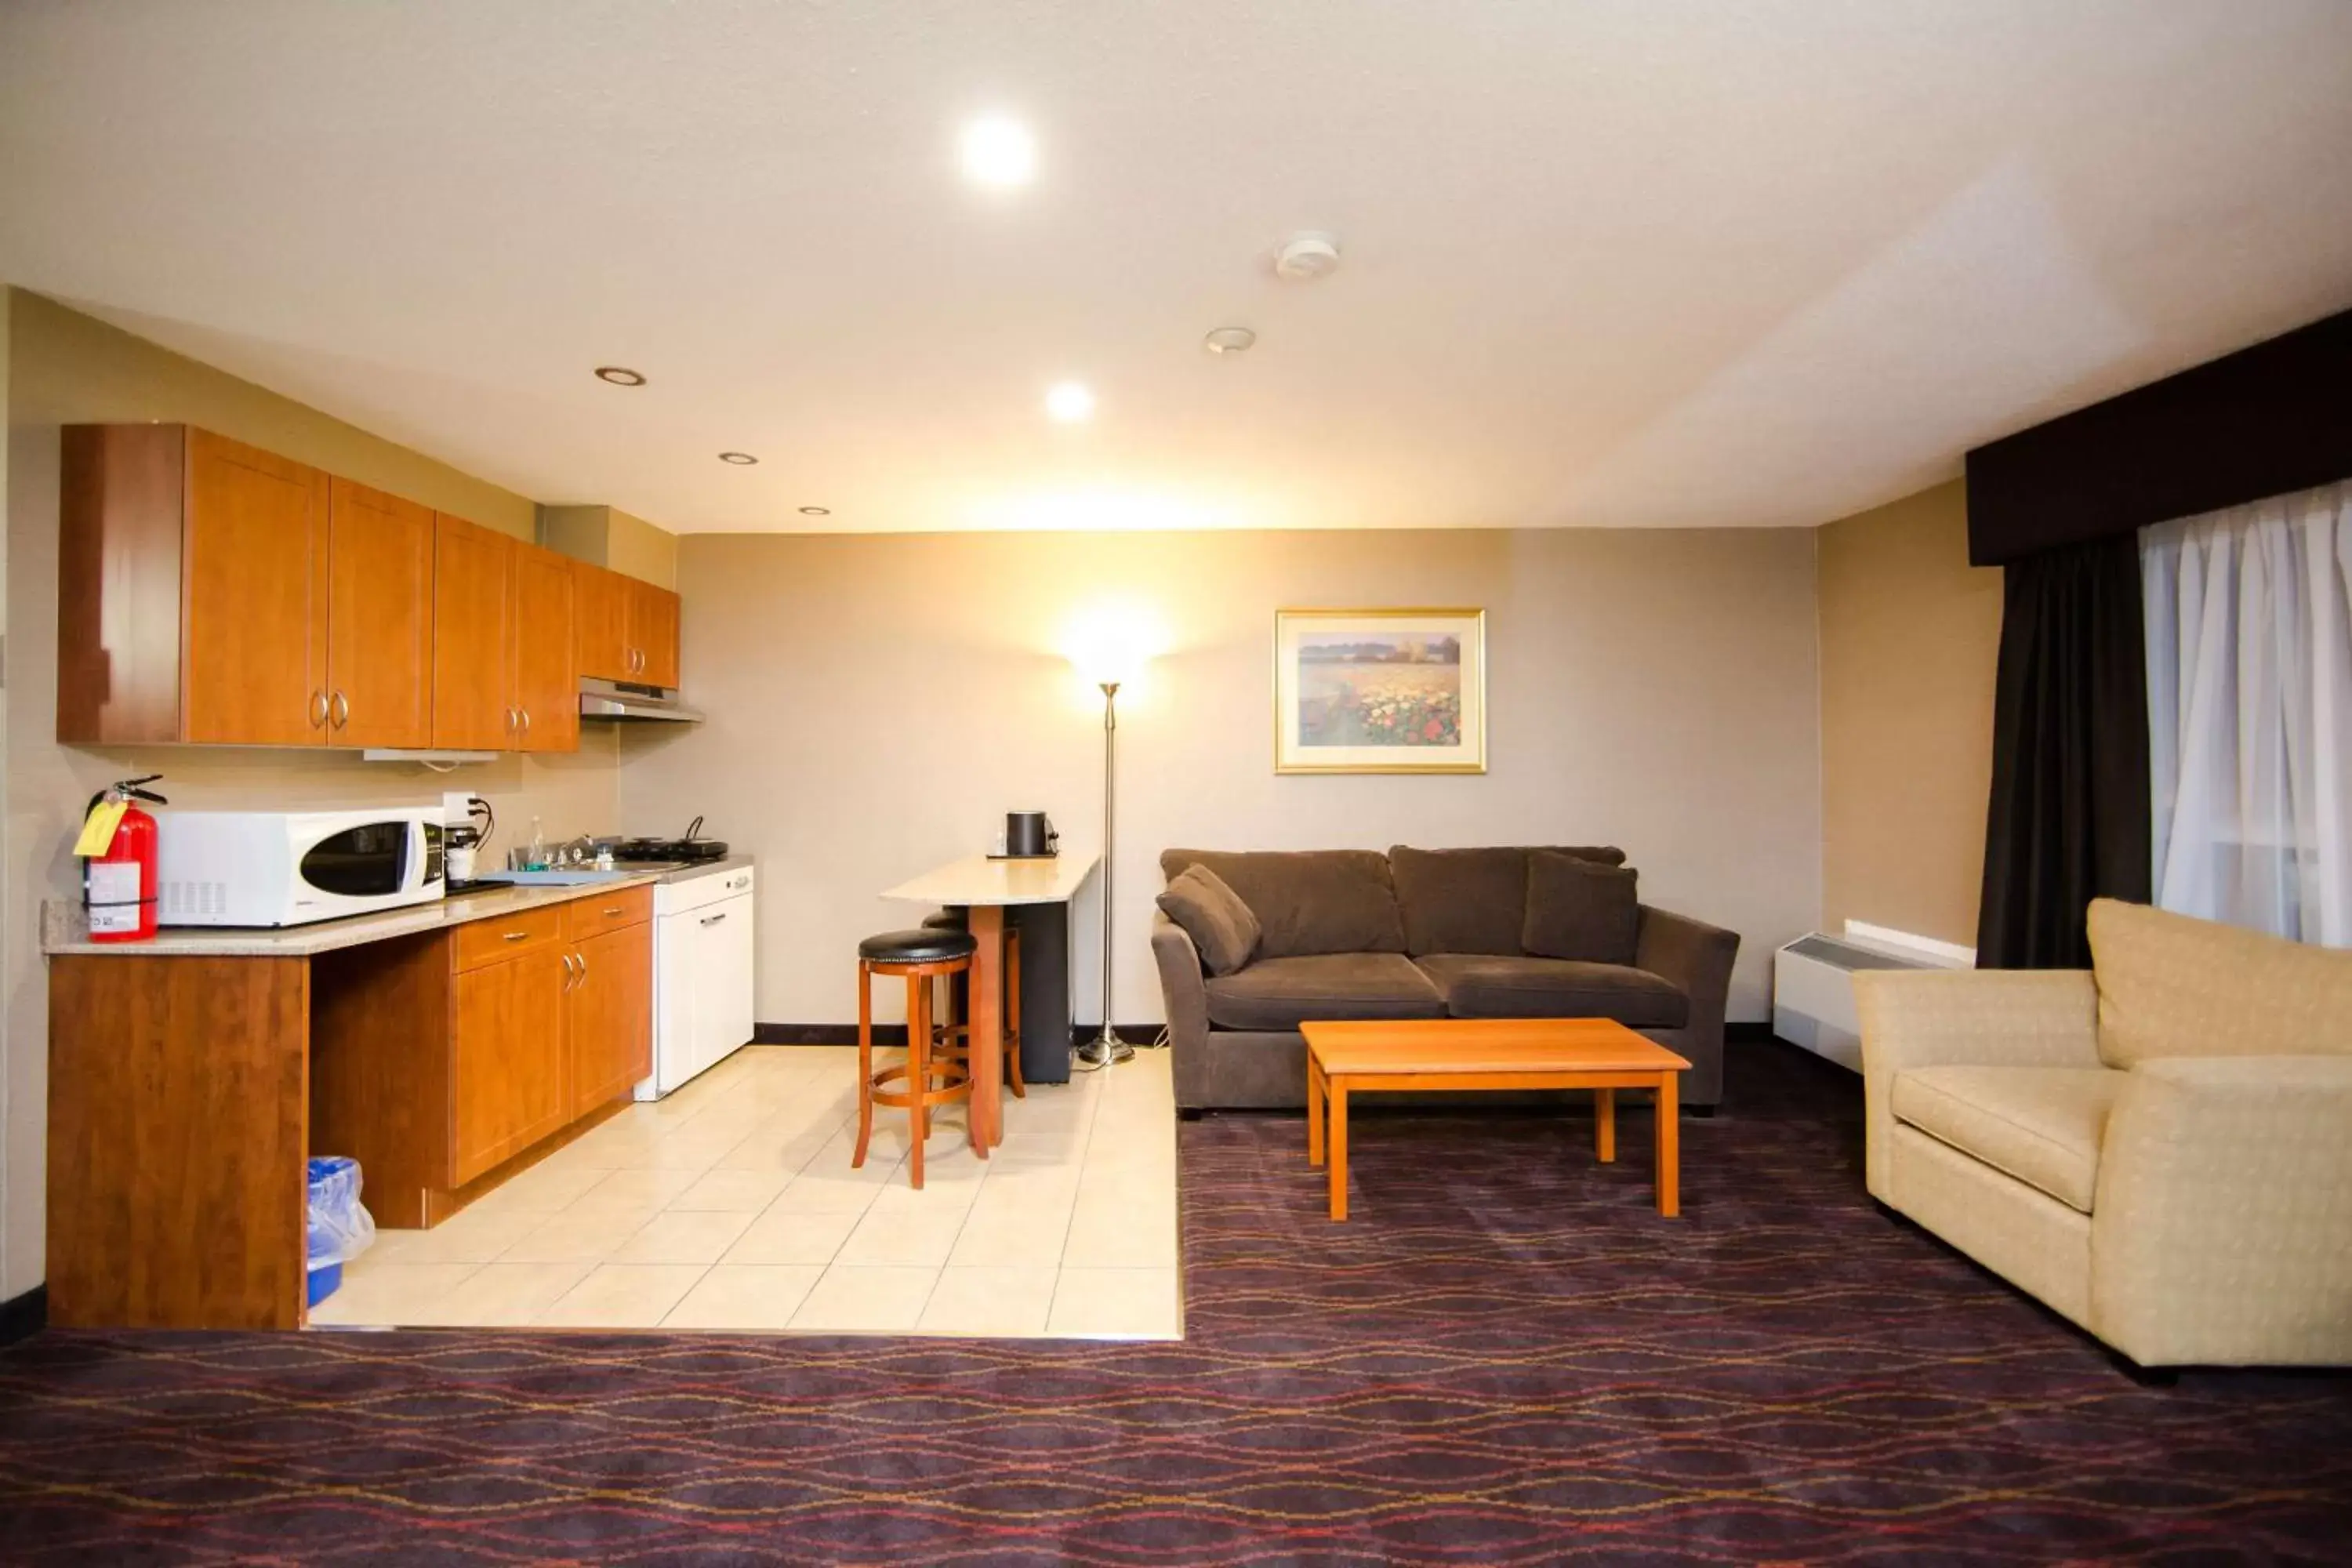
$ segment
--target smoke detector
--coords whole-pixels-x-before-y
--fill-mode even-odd
[[[1309,231],[1295,235],[1280,247],[1275,258],[1274,269],[1277,276],[1288,280],[1310,281],[1321,279],[1335,269],[1340,260],[1336,238],[1327,233]]]

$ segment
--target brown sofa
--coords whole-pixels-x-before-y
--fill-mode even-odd
[[[1711,1108],[1721,1097],[1725,1005],[1738,934],[1643,905],[1633,966],[1530,956],[1523,948],[1529,847],[1506,847],[1431,851],[1397,847],[1385,856],[1373,851],[1234,852],[1171,849],[1160,858],[1167,879],[1197,862],[1225,881],[1256,918],[1264,932],[1253,960],[1230,975],[1209,976],[1192,938],[1164,913],[1155,915],[1152,940],[1171,1034],[1177,1105],[1185,1110],[1302,1107],[1305,1101],[1303,1021],[1313,1019],[1590,1016],[1615,1018],[1691,1060],[1681,1091],[1685,1105]],[[1574,847],[1565,852],[1612,866],[1625,860],[1616,848]]]

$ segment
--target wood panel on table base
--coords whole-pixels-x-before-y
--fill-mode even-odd
[[[362,1170],[363,1202],[379,1225],[393,1229],[434,1224],[433,1194],[451,1186],[446,1152],[449,1137],[450,1057],[446,1042],[450,1015],[452,978],[446,939],[436,932],[319,954],[311,961],[314,1030],[310,1088],[312,1131],[318,1149],[355,1158]]]
[[[305,1314],[310,971],[307,959],[57,956],[50,960],[47,1277],[49,1321],[62,1327],[299,1328]]]
[[[1649,1089],[1654,1098],[1654,1178],[1657,1210],[1664,1216],[1678,1215],[1678,1084],[1688,1060],[1621,1025],[1596,1019],[1436,1019],[1305,1023],[1309,1164],[1328,1169],[1330,1218],[1347,1219],[1348,1107],[1350,1092],[1590,1089],[1595,1092],[1597,1155],[1604,1164],[1615,1160],[1615,1090]]]

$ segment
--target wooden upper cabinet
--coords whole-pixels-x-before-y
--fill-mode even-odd
[[[70,744],[173,742],[183,739],[181,698],[183,518],[187,485],[187,431],[179,426],[71,426],[61,431],[57,740]]]
[[[574,659],[578,676],[674,688],[679,684],[679,598],[675,593],[597,565],[574,561],[575,597]]]
[[[276,745],[319,745],[326,741],[330,499],[325,474],[190,426],[152,425],[67,426],[61,438],[58,740],[68,743],[207,742]]]
[[[541,752],[577,751],[579,736],[578,685],[574,661],[575,591],[573,563],[567,558],[533,545],[517,544],[514,552],[515,628],[512,664],[513,700],[520,717],[520,750]]]
[[[574,658],[578,676],[614,680],[634,680],[628,637],[630,579],[602,567],[576,560],[572,563],[575,591]]]
[[[677,596],[459,519],[188,426],[67,426],[61,434],[57,740],[67,744],[197,743],[360,748],[571,751],[577,747],[579,675],[676,683]]]
[[[437,515],[434,605],[432,746],[455,749],[512,750],[519,744],[520,728],[514,701],[511,679],[515,629],[515,559],[520,545],[510,537],[443,512]]]
[[[183,738],[192,742],[285,745],[322,744],[328,738],[329,478],[319,471],[192,427],[187,431],[186,498],[184,513]]]
[[[422,748],[433,742],[436,554],[436,517],[429,509],[339,478],[331,483],[328,615],[328,729],[330,743],[340,746]]]
[[[628,643],[635,672],[629,679],[646,684],[675,689],[679,683],[679,597],[675,592],[639,581],[629,579],[627,605]]]

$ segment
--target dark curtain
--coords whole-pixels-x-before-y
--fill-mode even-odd
[[[2093,897],[2106,896],[2144,902],[2151,898],[2151,820],[2147,669],[2137,541],[2128,535],[2047,551],[2008,563],[1997,683],[1991,790],[1978,941],[1978,963],[1985,968],[2084,968],[2090,965],[2084,911]]]

